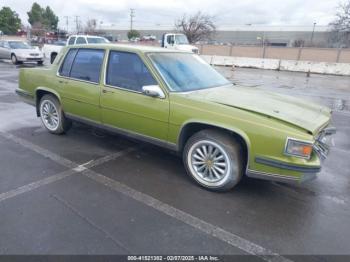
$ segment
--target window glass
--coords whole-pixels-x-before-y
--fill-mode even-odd
[[[165,80],[168,84],[171,91],[177,91],[179,92],[196,90],[232,84],[207,63],[197,55],[188,53],[154,53],[149,55],[155,66],[160,72]]]
[[[75,37],[71,37],[69,40],[68,45],[74,45],[74,44],[76,38]]]
[[[87,43],[84,37],[78,37],[76,43],[77,44],[86,44]]]
[[[89,44],[97,44],[104,43],[108,43],[108,41],[104,38],[100,38],[94,37],[96,38],[90,37],[88,37],[87,40]]]
[[[74,60],[70,74],[70,77],[79,79],[87,81],[94,82],[98,83],[99,81],[101,69],[102,64],[104,55],[104,50],[88,49],[79,49],[79,50]]]
[[[0,41],[0,47],[4,47],[4,45],[3,41]]]
[[[59,71],[61,76],[69,76],[70,71],[72,64],[74,60],[74,58],[77,52],[77,49],[70,49],[66,55],[64,61],[61,66],[60,71]]]
[[[142,61],[138,55],[131,53],[123,52],[111,51],[109,57],[106,84],[127,89],[139,92],[142,92],[142,87],[149,85],[156,85],[158,84]]]
[[[167,42],[170,44],[174,44],[174,35],[168,35],[167,38]]]

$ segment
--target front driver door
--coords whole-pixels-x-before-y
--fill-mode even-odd
[[[135,53],[115,51],[110,51],[106,73],[105,85],[102,90],[101,99],[102,116],[103,122],[107,126],[119,129],[119,131],[125,131],[129,133],[143,136],[143,138],[153,140],[153,142],[166,142],[168,134],[169,104],[168,97],[162,98],[158,98],[147,96],[142,93],[142,87],[150,85],[159,85],[154,78],[147,67],[138,55]]]

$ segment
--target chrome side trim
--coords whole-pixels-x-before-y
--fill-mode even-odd
[[[294,171],[305,173],[317,173],[321,171],[321,166],[314,167],[302,166],[298,166],[293,164],[287,163],[272,159],[264,157],[257,156],[256,158],[255,156],[255,162],[261,164],[267,165],[278,168],[291,170]]]
[[[299,178],[298,177],[288,176],[277,174],[268,173],[260,171],[252,170],[248,169],[246,173],[247,176],[253,178],[279,182],[296,184],[301,183],[312,180],[316,178],[316,174],[312,173],[304,174]]]
[[[172,143],[156,138],[144,135],[134,132],[116,127],[109,125],[97,122],[83,117],[77,116],[73,114],[67,113],[65,113],[65,116],[71,120],[79,122],[99,128],[110,132],[122,135],[127,137],[156,145],[174,151],[178,152],[178,147],[176,144]]]

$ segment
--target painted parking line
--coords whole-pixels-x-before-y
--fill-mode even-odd
[[[11,134],[0,132],[0,135],[19,144],[60,164],[72,168],[69,170],[61,173],[48,178],[33,183],[18,189],[8,192],[3,196],[4,200],[29,191],[39,187],[59,180],[73,174],[80,173],[89,178],[115,191],[123,194],[168,216],[176,219],[198,230],[224,242],[249,254],[254,255],[266,261],[281,262],[289,262],[292,261],[270,250],[232,233],[176,208],[150,196],[129,187],[128,186],[89,169],[90,168],[120,157],[137,149],[136,147],[128,148],[111,155],[103,157],[94,161],[85,163],[84,165],[78,165],[72,161],[62,157],[30,142]]]
[[[60,156],[43,148],[23,139],[8,133],[0,132],[0,135],[26,148],[52,160],[53,161],[71,169],[62,172],[28,184],[6,192],[0,194],[0,202],[34,190],[45,185],[47,185],[63,179],[69,176],[80,173],[88,169],[102,164],[111,160],[113,160],[123,156],[133,151],[137,150],[137,147],[130,147],[112,154],[96,159],[80,165],[75,163],[70,160]]]

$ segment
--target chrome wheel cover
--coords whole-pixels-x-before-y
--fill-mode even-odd
[[[229,157],[226,151],[222,146],[217,143],[213,141],[207,140],[202,140],[193,144],[189,150],[187,157],[187,163],[190,170],[196,180],[202,184],[209,186],[219,186],[224,183],[229,176],[232,170],[232,165]]]
[[[40,108],[40,110],[41,118],[46,128],[50,130],[50,131],[54,131],[58,128],[59,124],[59,114],[57,109],[54,103],[49,100],[45,100],[41,103]]]

